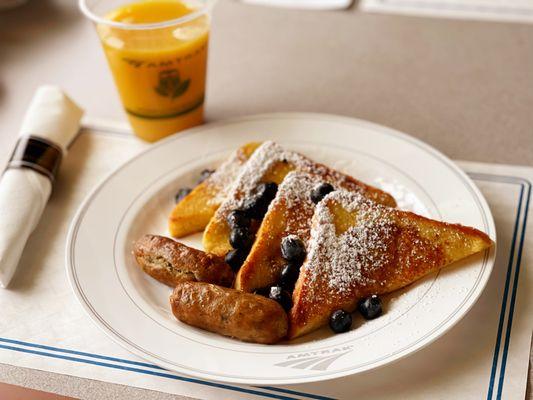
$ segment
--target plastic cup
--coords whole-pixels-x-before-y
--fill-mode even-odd
[[[94,22],[123,105],[133,130],[138,137],[148,141],[155,141],[163,137],[202,123],[205,93],[207,58],[211,13],[215,0],[184,0],[180,2],[192,10],[187,14],[175,19],[144,23],[129,23],[122,18],[120,22],[113,19],[117,9],[124,11],[124,6],[132,7],[134,11],[141,7],[147,14],[147,18],[161,19],[161,14],[156,18],[151,14],[162,12],[156,8],[163,3],[172,4],[172,0],[121,1],[117,0],[79,0],[79,7],[85,15]]]

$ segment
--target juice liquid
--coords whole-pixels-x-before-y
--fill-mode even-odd
[[[104,50],[123,104],[134,132],[140,137],[149,141],[154,141],[173,133],[202,123],[205,88],[207,53],[209,29],[209,16],[203,14],[191,20],[161,28],[137,29],[127,29],[100,24],[96,27],[103,44]],[[162,22],[180,18],[195,10],[180,0],[144,0],[119,7],[106,15],[106,19],[127,24],[141,24]]]

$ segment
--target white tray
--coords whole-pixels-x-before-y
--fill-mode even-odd
[[[527,313],[528,301],[527,292],[532,289],[531,276],[524,273],[533,263],[531,224],[528,213],[533,172],[531,168],[469,163],[458,163],[474,180],[487,199],[494,216],[498,233],[498,253],[495,268],[484,293],[465,319],[429,347],[395,364],[357,376],[319,383],[288,386],[256,387],[215,383],[165,371],[132,355],[115,344],[93,325],[74,298],[64,272],[64,247],[68,226],[78,206],[89,191],[117,166],[147,146],[118,129],[99,128],[85,131],[74,143],[63,166],[58,183],[40,224],[29,242],[11,290],[1,291],[2,317],[0,321],[0,363],[132,386],[201,399],[238,399],[273,398],[286,399],[365,398],[382,399],[407,398],[412,399],[445,398],[475,399],[484,398],[524,398],[531,337],[531,312]],[[83,398],[97,398],[97,393],[87,393]]]

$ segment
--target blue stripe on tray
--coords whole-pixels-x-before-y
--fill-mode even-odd
[[[43,345],[10,339],[4,338],[0,338],[0,342],[4,342],[6,343],[25,346],[29,346],[35,348],[76,355],[95,358],[110,361],[120,362],[133,365],[157,369],[164,370],[164,369],[156,365],[147,363],[128,360],[107,356],[100,355],[78,351],[66,349],[59,348],[51,346]]]
[[[332,398],[323,396],[270,386],[252,389],[181,376],[170,373],[157,365],[130,360],[49,346],[0,337],[0,348],[7,350],[99,366],[166,378],[260,396],[277,399],[296,399],[284,395],[259,391],[264,390],[303,397],[318,400],[332,400]],[[504,380],[505,369],[512,326],[512,319],[516,297],[521,259],[525,235],[531,191],[531,183],[523,178],[510,176],[470,173],[471,178],[478,180],[516,184],[521,186],[518,209],[511,246],[510,257],[498,329],[487,399],[491,399],[493,394],[504,323],[507,307],[509,287],[514,265],[516,268],[511,295],[508,322],[506,328],[502,361],[498,383],[497,400],[501,399]],[[527,187],[527,196],[525,202],[525,208],[516,262],[513,264],[516,247],[516,242],[520,221],[524,192]],[[94,359],[86,359],[73,356],[81,356]],[[150,368],[154,370],[148,370],[140,367]],[[121,363],[126,365],[114,364]]]
[[[520,190],[517,213],[514,227],[505,285],[501,308],[492,366],[487,394],[487,400],[491,400],[493,398],[500,354],[503,328],[506,315],[508,315],[506,328],[504,345],[501,360],[496,399],[501,400],[503,390],[505,375],[505,369],[507,361],[514,311],[522,253],[524,245],[525,235],[527,224],[532,185],[528,180],[519,177],[499,175],[471,173],[472,179],[520,185]],[[510,304],[508,300],[511,280],[514,271],[514,276]],[[525,203],[523,216],[521,224],[520,218],[524,201],[524,194],[527,189],[527,194],[525,198]],[[520,240],[517,248],[516,246],[519,228],[520,230]],[[516,264],[514,261],[516,252]]]
[[[500,315],[498,326],[497,336],[493,358],[492,369],[489,384],[489,388],[487,396],[487,399],[491,399],[493,394],[494,383],[497,369],[501,344],[502,333],[506,312],[509,289],[509,285],[511,278],[513,267],[516,240],[519,224],[519,217],[521,212],[524,188],[522,184],[520,191],[517,214],[514,227],[510,255],[502,300]]]
[[[113,357],[104,356],[96,354],[43,345],[5,338],[0,338],[0,348],[2,349],[20,352],[70,361],[117,369],[161,377],[214,387],[276,399],[296,399],[293,397],[263,392],[261,390],[265,390],[294,395],[315,400],[334,400],[330,397],[316,395],[282,388],[278,388],[269,386],[265,387],[258,387],[259,390],[245,388],[176,375],[173,374],[157,365]],[[86,357],[95,359],[122,363],[128,365],[120,365],[112,363],[75,357],[73,355]],[[138,368],[136,367],[145,367],[155,369],[154,371]],[[16,347],[11,345],[23,346],[25,347]]]
[[[157,365],[135,361],[114,357],[103,356],[98,354],[88,353],[81,351],[64,349],[57,347],[25,342],[18,340],[0,338],[0,342],[1,342],[23,346],[27,346],[39,349],[48,350],[56,352],[76,355],[80,356],[96,358],[101,360],[112,361],[144,367],[156,369],[162,371],[167,371],[164,369]],[[270,386],[263,386],[260,388],[267,390],[276,391],[281,393],[292,394],[300,396],[306,396],[311,399],[322,400],[331,399],[327,397],[311,394],[298,392],[293,390],[278,388]],[[13,349],[16,347],[0,345],[1,348],[8,348]]]
[[[79,358],[60,354],[50,353],[37,350],[4,345],[0,344],[0,348],[20,352],[77,362],[134,372],[161,377],[209,386],[250,394],[262,396],[275,399],[287,400],[297,400],[297,398],[263,392],[256,390],[239,387],[196,379],[179,376],[164,372],[166,370],[155,371],[120,365],[103,362],[99,361],[89,360]]]
[[[502,395],[506,365],[511,333],[516,297],[521,263],[522,258],[523,244],[525,239],[526,225],[526,220],[527,222],[529,208],[528,207],[531,195],[531,185],[528,181],[526,205],[524,215],[524,225],[522,226],[522,230],[520,238],[520,245],[518,249],[516,266],[516,270],[513,283],[513,289],[509,309],[509,315],[507,325],[507,331],[505,337],[505,339],[499,384],[497,395],[498,400],[502,398]]]

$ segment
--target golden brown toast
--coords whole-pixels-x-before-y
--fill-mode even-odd
[[[235,151],[213,174],[200,184],[193,189],[183,200],[176,204],[169,217],[168,226],[170,234],[175,237],[182,237],[194,233],[202,231],[206,226],[224,199],[232,183],[237,176],[242,165],[248,160],[251,155],[261,143],[253,142],[244,145]]]
[[[233,210],[241,208],[245,200],[261,182],[273,182],[280,185],[288,173],[294,170],[315,175],[327,182],[334,182],[340,186],[355,191],[360,192],[365,196],[379,203],[392,206],[396,204],[392,196],[378,189],[363,183],[347,175],[341,173],[322,164],[317,163],[298,153],[286,150],[272,141],[263,143],[253,154],[242,169],[225,201],[220,206],[208,224],[203,237],[203,244],[206,251],[223,257],[232,248],[229,242],[230,229],[226,221],[227,215]]]
[[[318,185],[324,182],[341,187],[337,181],[325,180],[319,176],[297,171],[292,171],[285,178],[279,187],[276,195],[269,208],[257,233],[255,242],[249,254],[238,273],[235,282],[235,288],[247,292],[252,292],[257,289],[264,288],[278,282],[283,267],[286,263],[281,254],[281,242],[284,237],[291,235],[297,236],[303,243],[307,243],[310,235],[311,222],[316,206],[310,195],[313,189]]]
[[[379,295],[399,289],[438,269],[490,247],[493,243],[485,233],[473,228],[436,221],[408,212],[382,206],[370,201],[359,194],[340,190],[329,194],[317,206],[313,217],[307,257],[302,267],[293,294],[293,305],[289,317],[290,323],[289,338],[295,338],[325,325],[333,311],[340,309],[351,312],[355,309],[358,300],[373,294]]]

